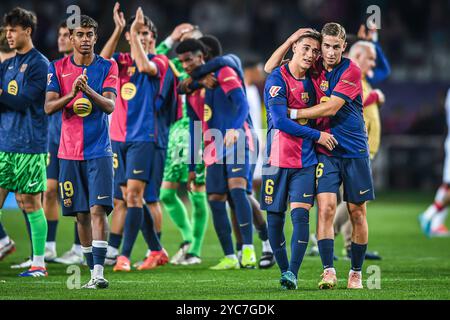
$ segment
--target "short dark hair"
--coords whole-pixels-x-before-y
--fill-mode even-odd
[[[62,20],[58,26],[58,31],[62,28],[68,28],[67,23],[66,19],[65,21],[64,19],[63,22]]]
[[[148,16],[144,16],[144,25],[149,27],[150,31],[153,33],[154,39],[157,39],[158,33],[157,35],[157,30],[156,26],[153,22]],[[133,16],[129,18],[126,25],[125,31],[130,31],[131,26],[135,19],[135,16]]]
[[[306,38],[317,40],[320,44],[322,40],[322,35],[318,31],[313,29],[312,31],[309,31],[302,35],[298,40],[298,42]]]
[[[190,38],[192,39],[187,39],[179,43],[177,47],[175,49],[176,54],[182,54],[188,52],[194,52],[192,53],[200,52],[204,54],[205,55],[207,51],[207,50],[202,42],[196,39]]]
[[[6,38],[6,32],[4,28],[2,26],[0,29],[0,52],[4,53],[8,53],[13,51],[15,49],[11,49],[9,46],[8,42]]]
[[[94,29],[94,33],[97,34],[98,24],[94,19],[86,15],[80,15],[80,24],[78,27],[77,25],[68,27],[70,33],[72,34],[74,30],[76,27],[87,28],[92,28]]]
[[[338,37],[343,40],[346,41],[346,32],[344,27],[337,23],[333,22],[324,25],[321,32],[322,36],[333,36]]]
[[[37,25],[37,18],[35,13],[27,10],[20,7],[16,7],[4,15],[3,22],[5,26],[20,26],[24,29],[31,28],[31,35],[33,35]]]
[[[220,42],[218,38],[212,35],[205,35],[199,39],[205,46],[207,50],[207,54],[209,59],[222,55],[222,47]]]

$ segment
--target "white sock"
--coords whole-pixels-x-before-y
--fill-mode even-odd
[[[10,243],[10,239],[9,236],[7,236],[1,239],[0,240],[0,247],[2,247],[8,245]]]
[[[45,266],[44,255],[40,256],[38,256],[34,255],[33,258],[32,266],[34,267],[38,267],[45,268]]]
[[[362,275],[362,271],[355,271],[351,269],[349,272],[349,276],[353,273],[358,273],[356,274]]]
[[[237,259],[237,256],[234,254],[230,254],[232,255],[226,255],[227,258],[233,259]]]
[[[434,204],[431,204],[424,213],[424,217],[427,221],[428,220],[432,219],[434,215],[438,212],[438,210]]]
[[[252,249],[250,250],[254,250],[254,248],[253,244],[246,244],[248,245],[244,244],[242,246],[242,250],[246,249],[247,248]]]
[[[50,251],[56,251],[56,242],[54,241],[50,242],[46,242],[45,247],[47,249]]]
[[[435,202],[442,203],[444,199],[446,194],[447,194],[447,187],[445,185],[441,185],[438,189],[435,196],[434,200]]]
[[[273,252],[271,247],[270,244],[269,240],[265,240],[267,241],[263,241],[262,244],[262,251],[265,252],[271,252],[271,253]]]
[[[146,253],[146,257],[149,257],[152,251],[149,249],[148,249]]]
[[[83,254],[81,245],[77,244],[73,244],[71,250],[72,251],[79,255],[82,255]]]
[[[94,265],[93,273],[92,274],[94,278],[104,278],[103,271],[104,271],[104,267],[101,265]]]
[[[323,270],[326,271],[330,271],[335,274],[336,274],[336,271],[334,267],[332,268],[327,268]]]
[[[444,224],[446,219],[448,215],[448,210],[446,209],[444,209],[433,216],[432,221],[431,228],[432,230],[437,228],[441,225]]]
[[[107,256],[110,257],[114,257],[119,255],[119,251],[118,249],[111,246],[108,246],[107,252]]]

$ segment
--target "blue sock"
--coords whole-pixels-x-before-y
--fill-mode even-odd
[[[121,254],[129,258],[138,234],[140,228],[142,224],[143,214],[143,208],[133,207],[127,209],[127,213],[125,221],[123,239],[123,243],[122,250]]]
[[[318,240],[318,242],[319,254],[320,254],[323,266],[324,269],[329,268],[333,268],[334,266],[333,262],[334,254],[334,239],[321,239],[323,240]]]
[[[232,238],[231,233],[231,227],[226,208],[226,203],[221,201],[208,201],[211,208],[213,220],[214,227],[217,235],[221,244],[223,251],[225,255],[229,255],[234,254]]]
[[[268,229],[266,221],[262,226],[260,226],[257,228],[256,229],[258,233],[259,237],[261,241],[265,241],[268,240]]]
[[[56,238],[56,234],[58,222],[58,220],[47,220],[48,232],[46,241],[49,242],[55,242]]]
[[[94,265],[93,250],[92,246],[90,247],[82,247],[82,250],[84,255],[86,259],[86,262],[88,266],[91,271],[94,269]]]
[[[26,224],[28,236],[29,236],[29,240],[31,251],[31,257],[33,257],[33,249],[31,235],[31,228],[30,223],[28,219],[27,214],[23,209],[22,212],[24,216]]]
[[[7,235],[7,234],[4,229],[2,224],[0,222],[0,239],[2,239],[6,237]]]
[[[105,259],[107,251],[108,242],[106,241],[92,240],[92,245],[93,265],[99,265],[104,266]]]
[[[242,237],[243,243],[245,245],[249,245],[253,244],[253,227],[252,220],[253,216],[252,213],[252,209],[245,189],[239,188],[235,188],[230,190],[231,197],[234,204],[236,214],[236,218],[238,222]]]
[[[357,244],[353,242],[351,244],[351,269],[354,271],[361,271],[364,260],[367,247],[367,244]]]
[[[74,244],[77,245],[81,245],[79,235],[78,233],[77,222],[75,222],[74,235]]]
[[[143,208],[144,214],[144,218],[142,222],[141,229],[144,238],[147,244],[149,249],[152,251],[158,251],[162,250],[162,246],[160,242],[154,227],[154,223],[153,218],[149,209],[145,204]]]
[[[267,213],[268,233],[268,238],[278,265],[282,273],[287,271],[289,266],[289,261],[287,256],[286,243],[284,233],[285,213],[272,212],[268,211]]]
[[[122,235],[110,232],[112,233],[109,234],[109,238],[108,242],[110,246],[117,249],[119,248],[122,241]]]
[[[162,233],[163,232],[158,232],[156,233],[159,240],[160,241],[161,241]]]
[[[242,249],[243,244],[240,242],[238,243],[237,241],[236,246],[236,251],[241,251]]]
[[[309,213],[307,209],[301,208],[296,208],[291,211],[291,218],[293,227],[293,231],[291,239],[291,257],[289,269],[293,274],[297,277],[297,276],[307,248],[309,237]]]

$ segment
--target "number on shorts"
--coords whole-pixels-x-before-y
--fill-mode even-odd
[[[118,156],[117,153],[114,153],[113,156],[113,168],[116,169],[118,168],[119,164],[118,160]]]
[[[61,182],[59,183],[61,192],[61,197],[64,198],[64,195],[69,198],[73,196],[74,194],[74,190],[72,182],[68,181],[66,181],[63,183]]]
[[[266,182],[265,187],[265,193],[268,195],[272,195],[274,191],[274,181],[272,179],[268,179]]]
[[[323,174],[323,172],[324,164],[322,163],[318,163],[316,169],[316,178],[320,178]]]

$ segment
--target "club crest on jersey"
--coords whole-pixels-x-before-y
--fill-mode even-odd
[[[76,114],[81,117],[85,117],[92,113],[92,104],[89,99],[83,98],[78,98],[73,105],[73,109],[75,113]]]
[[[212,111],[211,107],[206,104],[204,106],[204,115],[203,117],[205,122],[209,121],[212,117]]]
[[[320,89],[324,92],[328,90],[329,86],[329,82],[326,80],[322,80],[321,84],[320,85]]]
[[[269,205],[273,203],[273,197],[271,196],[265,196],[265,203]]]
[[[16,96],[18,93],[18,85],[16,81],[15,80],[11,80],[8,84],[7,91],[9,94]]]
[[[134,66],[129,66],[127,70],[127,74],[129,77],[133,76],[136,71],[136,67]]]
[[[51,82],[53,75],[53,73],[49,73],[47,76],[47,84],[48,86]]]
[[[123,99],[127,101],[133,99],[135,96],[137,92],[137,88],[133,83],[129,82],[126,82],[121,88],[121,95]]]
[[[269,93],[272,98],[276,97],[281,88],[280,86],[273,86],[269,89]]]
[[[28,64],[24,64],[26,63],[22,64],[19,70],[21,73],[25,72],[25,71],[27,68]]]
[[[309,102],[309,93],[307,92],[302,92],[301,97],[302,100],[305,104]]]

